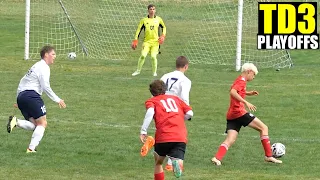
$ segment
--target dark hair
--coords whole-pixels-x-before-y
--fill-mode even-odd
[[[154,80],[149,86],[150,93],[154,96],[156,96],[160,95],[165,94],[167,88],[165,83],[161,80]]]
[[[44,59],[45,53],[49,53],[53,50],[55,50],[55,48],[53,46],[47,45],[43,47],[42,47],[40,51],[40,55],[42,59],[43,57]]]
[[[183,68],[184,66],[189,64],[189,63],[188,59],[184,56],[179,56],[178,58],[177,56],[176,63],[176,68]]]
[[[155,5],[151,4],[150,4],[146,7],[148,7],[148,11],[151,7],[155,7]]]

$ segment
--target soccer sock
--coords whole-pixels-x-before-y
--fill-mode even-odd
[[[27,130],[31,130],[31,131],[35,129],[35,125],[31,122],[30,121],[17,119],[17,126],[23,129]]]
[[[152,68],[152,72],[155,73],[157,72],[157,60],[156,56],[151,56]]]
[[[169,156],[167,163],[167,165],[172,165],[172,161],[170,157]]]
[[[164,172],[162,172],[160,173],[154,174],[154,180],[164,180]]]
[[[270,157],[272,156],[271,146],[270,143],[269,136],[265,135],[267,136],[261,136],[261,142],[263,146],[265,152],[265,156]]]
[[[141,55],[139,59],[138,64],[137,71],[139,71],[140,72],[145,61],[145,59],[146,57]]]
[[[221,161],[225,155],[228,150],[228,148],[227,144],[223,144],[225,143],[221,144],[219,148],[217,153],[215,155],[216,159],[217,159]]]
[[[46,127],[40,126],[36,126],[36,127],[32,135],[31,141],[29,145],[29,149],[34,150],[39,144],[39,143],[41,140],[44,134],[45,128]]]

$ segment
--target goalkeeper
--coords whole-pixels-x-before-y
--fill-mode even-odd
[[[161,17],[155,15],[156,10],[154,5],[150,4],[149,6],[148,4],[148,16],[140,20],[140,22],[136,31],[134,39],[131,46],[134,51],[137,48],[139,35],[140,35],[141,31],[144,30],[145,35],[142,47],[141,55],[139,59],[137,69],[132,75],[133,76],[140,74],[143,65],[145,61],[145,59],[148,53],[150,53],[151,57],[152,65],[152,70],[153,76],[157,76],[157,54],[159,53],[160,43],[161,45],[164,41],[166,34],[166,27]],[[162,34],[159,38],[159,29],[162,28]]]

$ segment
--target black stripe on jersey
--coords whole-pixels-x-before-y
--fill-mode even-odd
[[[160,37],[161,36],[160,31],[160,29],[162,33],[163,31],[163,27],[160,23],[158,29],[158,36]]]
[[[145,30],[145,25],[143,23],[143,26],[142,26],[138,35],[138,39],[140,35],[142,30]]]

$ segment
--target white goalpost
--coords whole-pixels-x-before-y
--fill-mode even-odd
[[[243,0],[239,0],[238,3],[238,13],[237,30],[237,38],[236,55],[236,71],[239,71],[241,67],[241,52],[242,36],[242,32],[243,10]]]
[[[202,64],[224,65],[239,70],[243,62],[253,62],[260,68],[278,68],[291,67],[292,61],[289,52],[285,50],[257,50],[256,41],[258,26],[257,21],[258,7],[257,3],[264,0],[153,0],[157,8],[157,12],[164,20],[168,29],[164,50],[173,58],[179,55],[185,55],[190,59],[191,63]],[[70,52],[75,52],[91,58],[114,60],[127,60],[131,53],[130,45],[139,20],[147,14],[147,5],[152,2],[148,0],[132,0],[128,1],[108,0],[26,0],[25,43],[25,59],[38,59],[39,48],[46,44],[55,45],[58,55],[65,55]]]
[[[29,59],[29,45],[30,47],[29,41],[30,41],[29,37],[31,36],[29,36],[30,30],[29,32],[30,28],[30,0],[26,0],[26,4],[25,21],[25,44],[24,59],[27,60]]]
[[[207,1],[207,8],[201,19],[200,27],[197,27],[197,32],[191,38],[186,52],[193,52],[189,54],[191,59],[196,63],[215,64],[233,66],[238,71],[243,63],[248,62],[252,62],[260,68],[277,68],[292,67],[292,61],[288,50],[258,50],[256,45],[257,41],[258,19],[258,3],[264,0],[213,0],[211,1]]]

